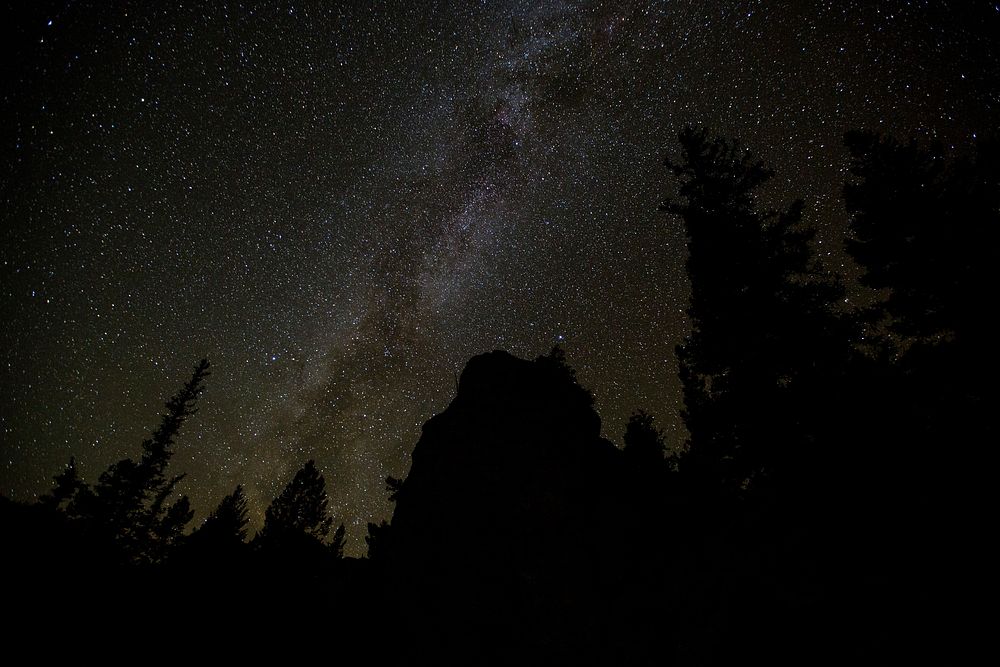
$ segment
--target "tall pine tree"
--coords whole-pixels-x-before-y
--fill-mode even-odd
[[[867,383],[870,444],[868,495],[877,499],[879,512],[868,515],[885,518],[871,532],[885,534],[887,561],[910,563],[911,573],[938,568],[962,542],[962,553],[985,553],[981,545],[968,545],[986,519],[979,509],[991,506],[991,461],[987,444],[998,440],[994,411],[998,368],[993,304],[998,288],[997,267],[1000,262],[1000,142],[981,140],[970,155],[948,154],[942,146],[900,141],[872,133],[852,132],[845,137],[851,161],[851,178],[844,188],[845,203],[851,218],[847,249],[862,268],[862,283],[881,292],[872,309],[887,333],[875,346],[879,362]]]
[[[169,502],[184,475],[167,476],[166,470],[173,453],[172,448],[184,422],[197,412],[196,403],[204,388],[204,382],[209,374],[209,362],[203,359],[197,364],[191,377],[177,393],[168,400],[160,424],[149,439],[142,443],[142,457],[137,461],[127,458],[113,464],[101,474],[93,488],[81,487],[67,506],[69,516],[85,523],[97,539],[114,544],[119,558],[127,562],[144,563],[159,563],[180,539],[187,524],[193,516],[188,498],[184,496]]]
[[[689,128],[680,133],[681,157],[665,159],[677,182],[677,193],[660,207],[680,217],[686,228],[689,254],[686,265],[691,284],[689,315],[692,332],[677,349],[685,401],[684,419],[690,438],[679,467],[698,489],[714,488],[729,496],[795,478],[805,456],[813,456],[825,420],[816,411],[810,392],[820,388],[840,362],[839,351],[848,345],[849,332],[831,312],[831,303],[840,296],[840,288],[812,258],[809,245],[814,232],[801,224],[802,203],[798,200],[782,211],[763,209],[757,200],[757,192],[774,174],[733,142]]]
[[[334,519],[328,514],[328,499],[324,477],[318,471],[313,460],[308,460],[266,510],[264,526],[255,538],[254,545],[261,552],[285,558],[297,554],[308,557],[324,553],[335,558],[341,558],[345,539],[345,528],[341,524],[334,533],[333,538],[328,540]]]

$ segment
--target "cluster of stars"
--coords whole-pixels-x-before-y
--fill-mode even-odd
[[[834,270],[843,266],[841,189],[847,164],[840,137],[848,129],[869,128],[963,145],[996,120],[995,38],[1000,29],[995,7],[948,13],[923,3],[807,2],[536,2],[502,1],[480,3],[222,3],[208,6],[173,3],[48,3],[4,20],[14,52],[4,90],[2,271],[3,333],[7,346],[0,402],[0,493],[24,500],[39,492],[72,454],[90,479],[120,457],[135,455],[165,400],[202,355],[214,364],[203,406],[178,445],[175,463],[201,517],[238,483],[246,485],[256,519],[302,461],[314,457],[328,478],[333,512],[351,527],[357,554],[365,523],[388,515],[384,476],[404,477],[423,420],[446,407],[467,358],[498,347],[529,358],[562,343],[583,384],[594,392],[607,437],[617,441],[629,414],[640,407],[655,414],[674,447],[684,442],[674,348],[687,331],[683,229],[656,209],[667,189],[662,160],[683,124],[703,125],[740,139],[779,172],[766,196],[776,202],[805,197],[808,220],[819,227],[817,251]]]

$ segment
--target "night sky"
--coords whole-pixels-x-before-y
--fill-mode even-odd
[[[468,357],[497,348],[532,358],[561,342],[583,385],[593,390],[607,437],[618,442],[628,415],[639,407],[655,414],[673,447],[683,442],[674,348],[686,332],[683,226],[656,208],[669,189],[662,162],[685,123],[739,138],[778,171],[766,198],[806,200],[806,219],[820,228],[816,249],[832,270],[847,270],[839,245],[843,231],[844,131],[865,128],[941,141],[960,150],[997,125],[1000,4],[962,2],[406,2],[226,3],[78,2],[5,4],[0,173],[2,204],[0,308],[5,361],[0,370],[0,493],[25,501],[42,492],[72,454],[90,482],[115,459],[137,455],[162,406],[204,355],[214,366],[200,410],[183,433],[170,469],[183,473],[199,520],[238,483],[245,484],[255,520],[303,461],[313,457],[327,478],[334,517],[349,527],[349,553],[360,553],[365,522],[388,516],[384,476],[404,476],[423,421],[446,407]]]

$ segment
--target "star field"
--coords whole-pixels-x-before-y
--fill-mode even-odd
[[[741,140],[778,171],[767,198],[806,200],[806,219],[819,227],[817,251],[831,269],[850,273],[839,247],[844,216],[839,197],[847,162],[840,138],[848,129],[863,128],[939,140],[958,149],[997,124],[996,35],[1000,34],[1000,5],[938,2],[485,2],[476,3],[95,3],[40,3],[2,20],[11,49],[3,88],[1,276],[5,362],[0,369],[0,493],[25,500],[42,491],[72,454],[89,480],[115,460],[135,454],[166,400],[203,355],[214,365],[201,409],[178,442],[173,464],[201,519],[237,482],[245,484],[256,518],[305,459],[314,458],[327,478],[335,520],[346,522],[357,554],[366,522],[388,516],[384,476],[404,476],[423,421],[448,405],[465,360],[496,347],[531,358],[562,342],[582,384],[593,391],[607,438],[618,441],[628,415],[638,407],[654,413],[675,447],[683,441],[674,349],[685,333],[686,284],[682,225],[656,210],[668,187],[662,161],[684,124],[700,124]]]

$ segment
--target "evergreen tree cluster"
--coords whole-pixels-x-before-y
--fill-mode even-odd
[[[146,592],[143,586],[155,581],[183,581],[218,591],[234,590],[253,574],[265,585],[280,579],[280,569],[301,561],[310,571],[321,572],[334,566],[343,555],[345,529],[342,523],[333,533],[325,481],[312,460],[306,462],[266,511],[263,527],[248,541],[248,503],[242,484],[224,498],[200,526],[192,527],[193,513],[187,496],[176,493],[184,474],[168,475],[168,465],[184,423],[194,415],[211,365],[203,359],[183,387],[168,400],[159,425],[142,445],[139,460],[127,458],[110,465],[91,486],[80,477],[74,457],[56,477],[52,491],[42,495],[34,507],[19,508],[7,501],[3,506],[15,524],[14,539],[21,546],[10,567],[46,577],[71,569],[87,579],[78,583],[92,594],[106,596],[112,593],[139,605],[145,601],[132,598]]]

